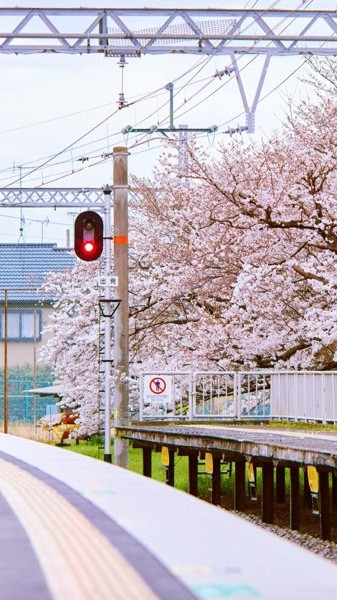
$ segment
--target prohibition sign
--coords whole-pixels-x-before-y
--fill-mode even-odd
[[[166,383],[164,379],[160,377],[155,377],[157,378],[153,378],[150,382],[149,385],[151,392],[158,395],[158,394],[162,394],[166,389]]]

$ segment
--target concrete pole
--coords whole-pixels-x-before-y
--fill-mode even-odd
[[[118,278],[117,297],[121,302],[114,316],[114,354],[115,384],[115,427],[128,425],[129,385],[128,379],[129,373],[129,329],[128,325],[129,313],[128,290],[128,170],[127,159],[128,153],[126,147],[115,147],[113,151],[114,224],[114,271]],[[128,442],[117,437],[114,442],[114,464],[128,469]]]

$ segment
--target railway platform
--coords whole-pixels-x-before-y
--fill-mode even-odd
[[[319,519],[319,535],[324,540],[332,540],[332,529],[333,513],[337,513],[337,433],[322,426],[321,430],[312,431],[304,430],[286,430],[264,424],[256,425],[240,423],[226,424],[213,422],[205,424],[197,423],[190,424],[157,422],[150,424],[143,423],[117,429],[118,435],[127,439],[135,446],[143,449],[143,473],[151,477],[151,452],[165,451],[168,456],[166,482],[174,486],[174,465],[176,456],[188,456],[189,493],[198,496],[198,476],[200,459],[211,465],[211,501],[216,505],[221,504],[221,473],[222,465],[234,466],[235,479],[234,508],[238,511],[245,513],[247,480],[247,470],[252,487],[257,488],[258,479],[257,470],[260,474],[261,516],[262,521],[271,525],[274,521],[275,500],[282,504],[289,503],[289,528],[300,531],[302,505],[309,506],[313,505],[313,512]],[[286,471],[290,482],[288,496],[286,499]]]
[[[0,563],[1,573],[0,598],[7,600],[106,600],[151,600],[156,598],[166,600],[220,600],[224,598],[278,600],[308,600],[320,598],[335,600],[337,592],[337,569],[335,565],[230,513],[171,487],[112,465],[51,446],[0,433],[0,507],[2,522],[0,529]]]

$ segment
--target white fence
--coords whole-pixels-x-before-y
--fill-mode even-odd
[[[290,371],[210,372],[182,372],[151,372],[143,373],[140,378],[140,403],[139,416],[140,420],[153,419],[216,419],[231,420],[282,419],[333,422],[337,422],[337,372]]]
[[[311,420],[316,420],[324,422],[328,421],[337,422],[337,372],[281,372],[271,374],[271,414],[276,418],[285,418]]]

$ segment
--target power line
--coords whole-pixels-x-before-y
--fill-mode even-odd
[[[77,169],[73,172],[69,172],[69,171],[57,174],[53,179],[49,180],[45,183],[49,184],[67,177],[98,165],[103,163],[106,159],[104,158],[91,165],[87,165],[84,167]],[[298,70],[304,66],[309,59],[308,58],[298,67],[271,90],[266,94],[260,98],[259,103],[269,96],[282,86],[285,82],[291,78]],[[136,138],[136,141],[133,145],[129,146],[130,151],[133,148],[137,147],[143,143],[150,141],[150,140],[144,140],[142,143],[142,135],[140,140]],[[233,117],[224,123],[221,124],[220,127],[224,126],[236,119],[244,114],[243,110],[242,112]],[[149,148],[140,152],[142,153],[151,151],[155,148]],[[206,136],[202,134],[196,136],[198,139]],[[225,132],[218,132],[213,135],[221,135]],[[220,90],[217,90],[210,95],[212,95]],[[159,138],[151,138],[152,141]],[[156,146],[157,148],[161,146]]]
[[[25,174],[25,178],[27,177],[36,170],[40,170],[46,166],[61,154],[65,152],[75,145],[79,141],[88,135],[102,124],[111,118],[116,113],[114,112],[96,126],[90,130],[73,143],[69,145],[58,153],[44,159],[43,158],[44,162],[35,169],[33,168],[30,173]],[[200,68],[197,73],[198,74],[210,61],[213,57],[214,53],[212,53],[210,57],[199,59],[196,64],[187,71],[175,79],[175,81],[178,81],[188,74],[200,66],[198,65],[202,63]],[[145,96],[144,96],[139,99],[143,102],[146,97],[151,97],[160,90],[163,88],[160,88],[154,92],[151,92]],[[179,90],[178,90],[177,94],[181,92],[195,77],[195,75]],[[16,180],[9,182],[8,186],[12,185],[18,181]],[[127,102],[124,106],[118,108],[123,108],[132,104]],[[81,114],[82,110],[80,112],[76,114]],[[275,6],[278,2],[274,3]],[[55,119],[61,118],[60,116]],[[54,119],[49,120],[53,121]],[[150,116],[152,116],[152,112]]]
[[[69,171],[58,174],[52,179],[45,183],[49,184],[85,170],[85,169],[93,167],[103,163],[106,159],[103,158],[102,160],[97,160],[94,164],[90,165],[77,169],[73,172],[69,172]],[[278,89],[288,80],[301,68],[308,62],[309,58],[307,58],[301,64],[270,91],[260,98],[259,103],[264,100]],[[244,112],[241,112],[224,123],[221,124],[220,127],[224,126],[236,119],[244,114]],[[135,143],[129,147],[131,149],[140,145],[141,142],[138,138]],[[216,90],[211,94],[208,97],[216,93],[228,82],[226,81],[220,88]],[[142,153],[152,151],[152,148],[147,150],[143,150]],[[196,136],[198,138],[206,137],[201,134]],[[214,135],[219,135],[223,134],[223,132],[219,132]],[[153,141],[153,138],[150,140]]]
[[[114,116],[121,109],[118,109],[109,115],[99,123],[93,127],[88,131],[73,142],[67,146],[57,153],[53,155],[43,162],[34,168],[28,173],[24,175],[25,179],[38,170],[48,166],[55,166],[55,159],[62,154],[75,147],[76,144],[87,136],[94,131],[104,123]],[[222,89],[229,82],[227,81],[216,90],[207,96],[198,103],[182,113],[179,114],[179,116],[185,114],[204,102],[209,98]],[[206,84],[188,99],[187,102],[190,102],[196,95],[200,93],[211,83],[212,79],[210,77],[210,81]],[[200,72],[211,59],[213,57],[198,62],[204,62],[196,75],[192,79]],[[85,169],[76,169],[71,172],[66,174],[63,173],[62,176],[65,177],[78,172]],[[138,101],[143,101],[147,98],[157,92],[151,92],[142,98]],[[7,184],[7,187],[13,185],[19,179],[17,179]],[[183,86],[179,92],[183,89],[187,87],[191,82],[191,80]],[[90,165],[93,166],[105,161],[103,160],[96,161],[95,165]],[[69,162],[69,160],[56,163],[57,164],[63,164]],[[191,68],[187,73],[196,68],[198,64]],[[282,82],[273,89],[277,89],[284,82]],[[87,145],[91,145],[98,142],[94,141],[87,144]],[[186,105],[186,100],[178,109]],[[183,74],[177,79],[180,79],[187,74]],[[284,81],[288,80],[292,75],[289,75]],[[125,106],[130,106],[135,103],[129,103]],[[248,66],[249,65],[245,65],[242,70]],[[273,90],[267,94],[269,95],[272,93]],[[162,87],[158,89],[162,92]],[[230,121],[232,120],[238,117],[233,117]],[[118,135],[117,133],[112,135],[114,136]],[[251,64],[251,60],[248,64]],[[299,69],[297,69],[293,72],[295,72]],[[266,97],[265,95],[263,99]],[[136,143],[138,144],[138,140]]]
[[[59,156],[72,148],[80,141],[89,135],[103,124],[105,123],[119,112],[122,108],[126,108],[151,97],[155,94],[162,91],[164,87],[161,87],[140,97],[139,99],[125,104],[117,109],[74,141],[58,152],[49,157],[45,158],[43,163],[38,165],[37,167],[33,167],[24,177],[25,178],[29,177],[32,173],[45,167]],[[200,58],[197,62],[197,65],[194,65],[176,79],[178,81],[185,76],[195,69],[201,61],[200,62]],[[6,187],[14,185],[20,178],[12,181],[8,183]],[[205,61],[204,57],[202,60]]]

